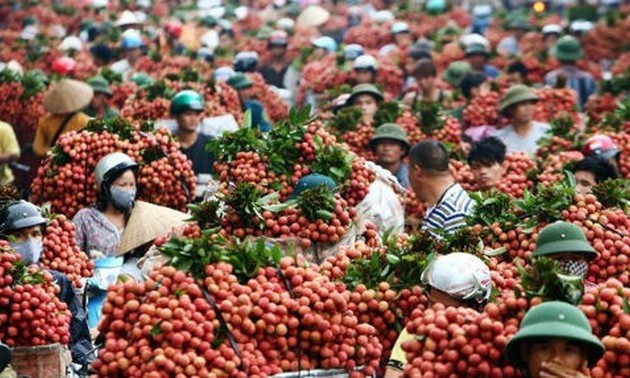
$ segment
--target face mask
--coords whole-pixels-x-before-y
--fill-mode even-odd
[[[560,267],[563,272],[568,275],[578,276],[584,278],[588,272],[588,262],[582,259],[577,260],[566,260],[560,262]]]
[[[28,265],[35,264],[39,261],[43,248],[43,243],[33,238],[29,238],[27,241],[15,242],[9,243],[12,247],[21,258],[24,263]]]
[[[136,193],[136,189],[122,189],[113,185],[110,190],[110,197],[111,203],[115,209],[122,212],[126,212],[130,210],[133,206],[135,201]]]

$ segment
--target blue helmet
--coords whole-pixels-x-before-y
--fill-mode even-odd
[[[123,37],[121,45],[122,49],[126,50],[131,49],[139,48],[143,46],[143,42],[140,33],[136,32],[132,33],[126,33]]]
[[[336,41],[332,38],[328,36],[322,36],[313,40],[312,45],[318,48],[321,48],[326,50],[330,53],[334,53],[337,49],[337,45]]]

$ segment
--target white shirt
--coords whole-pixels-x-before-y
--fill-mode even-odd
[[[519,136],[515,131],[513,125],[510,125],[502,129],[497,130],[491,135],[501,140],[507,146],[507,153],[525,152],[530,156],[534,156],[538,148],[538,143],[551,128],[548,124],[534,121],[532,130],[527,136],[523,137]]]

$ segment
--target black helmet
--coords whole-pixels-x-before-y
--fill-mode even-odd
[[[23,200],[20,200],[12,203],[3,208],[0,217],[0,231],[6,234],[6,233],[39,225],[43,225],[46,223],[46,219],[42,215],[38,207],[31,203]]]

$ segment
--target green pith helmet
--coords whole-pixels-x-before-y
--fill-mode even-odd
[[[572,36],[567,35],[558,39],[555,45],[551,48],[550,52],[552,56],[561,61],[576,61],[583,57],[583,53],[582,48],[580,42],[576,38]]]
[[[523,363],[521,346],[524,341],[552,338],[568,339],[585,346],[589,366],[595,365],[604,353],[604,346],[593,334],[588,320],[582,311],[576,307],[567,303],[556,301],[543,303],[530,309],[525,315],[519,330],[506,346],[505,351],[505,357],[513,366],[523,367]]]
[[[410,148],[410,144],[408,140],[407,134],[399,125],[392,123],[386,123],[376,128],[373,136],[369,142],[370,149],[374,149],[379,141],[386,140],[393,140],[399,142],[404,145],[407,152]]]
[[[225,82],[232,87],[237,90],[246,88],[250,87],[254,84],[253,83],[250,78],[246,75],[242,73],[236,73]]]
[[[292,194],[292,198],[297,196],[306,190],[315,188],[321,185],[327,186],[331,191],[335,190],[337,185],[334,180],[327,176],[320,174],[315,173],[302,177],[295,186]]]
[[[173,98],[171,102],[170,113],[173,115],[179,115],[186,111],[191,110],[201,112],[204,108],[204,103],[202,95],[195,91],[191,90],[185,90],[177,93]]]
[[[376,98],[379,102],[383,100],[383,96],[380,90],[374,85],[365,83],[366,84],[360,84],[353,87],[351,95],[348,99],[346,103],[349,104],[353,104],[356,99],[359,95],[366,94],[371,95]]]
[[[132,75],[130,79],[132,82],[139,86],[144,86],[151,85],[154,81],[152,77],[148,74],[143,72],[137,72]]]
[[[446,82],[455,87],[459,87],[463,78],[467,73],[472,72],[472,68],[468,62],[464,61],[456,61],[449,64],[448,68],[444,72],[443,77]]]
[[[103,93],[109,96],[113,95],[108,82],[104,77],[100,76],[95,76],[93,77],[92,77],[87,80],[87,84],[91,86],[95,94],[96,93]]]
[[[500,112],[502,113],[506,110],[512,106],[523,102],[532,101],[538,101],[539,97],[532,88],[526,85],[520,84],[512,85],[505,94],[500,105]]]
[[[570,253],[576,253],[585,254],[589,261],[597,257],[597,253],[588,242],[582,230],[576,225],[566,222],[559,221],[549,225],[542,229],[537,239],[536,247],[533,253],[533,257],[547,256],[551,256],[555,254]]]

